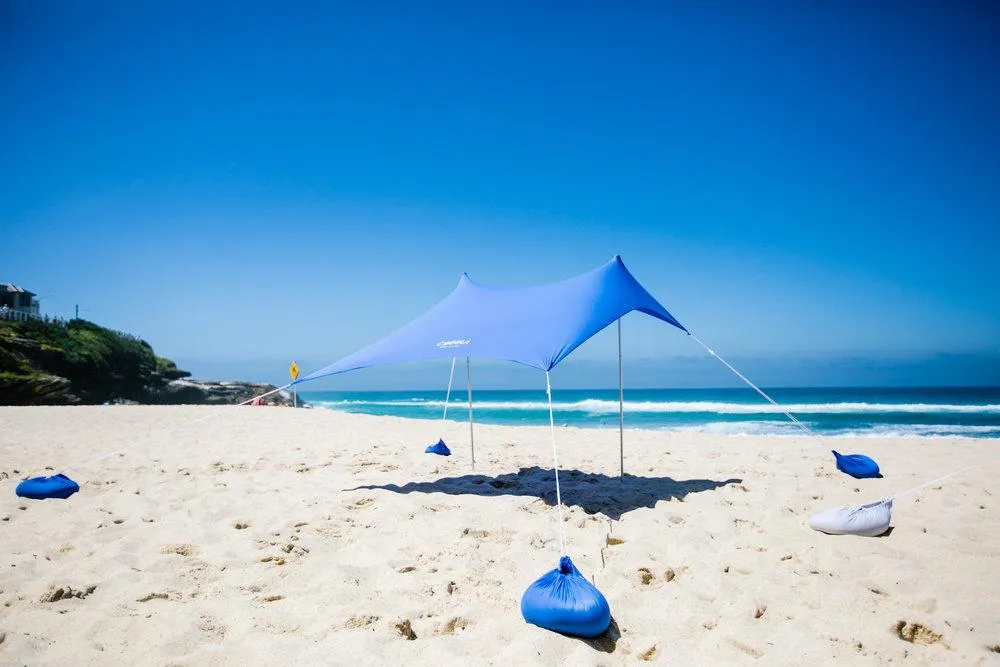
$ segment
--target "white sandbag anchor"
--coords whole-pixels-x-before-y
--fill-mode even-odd
[[[855,506],[847,505],[827,510],[814,515],[809,520],[809,526],[815,530],[825,533],[839,535],[844,534],[864,536],[876,536],[881,535],[888,531],[891,519],[893,499],[889,498],[865,505]]]

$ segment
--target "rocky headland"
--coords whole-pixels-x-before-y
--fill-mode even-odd
[[[273,385],[241,381],[215,381],[191,379],[189,372],[180,369],[169,359],[157,356],[147,342],[131,334],[111,330],[82,319],[64,320],[34,319],[16,322],[0,319],[0,405],[56,405],[122,403],[143,404],[236,404],[275,390]],[[292,405],[292,394],[286,390],[263,397],[266,405]]]

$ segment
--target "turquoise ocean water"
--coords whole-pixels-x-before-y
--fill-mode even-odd
[[[906,436],[1000,438],[1000,388],[793,388],[765,389],[781,407],[772,406],[751,389],[650,389],[625,391],[625,428],[666,429],[740,435],[772,434],[791,435],[802,433],[780,410],[785,409],[818,435],[857,436]],[[427,419],[442,418],[446,391],[361,392],[302,392],[301,397],[314,407],[359,413]],[[473,407],[476,422],[513,425],[548,425],[548,415],[545,391],[503,390],[473,391]],[[556,425],[618,429],[618,390],[607,390],[553,390],[554,414]],[[448,420],[468,421],[466,389],[454,389],[449,405]]]

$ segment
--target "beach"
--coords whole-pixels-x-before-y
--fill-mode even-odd
[[[997,452],[995,440],[956,438],[878,438],[734,436],[631,429],[625,431],[625,479],[619,479],[618,430],[556,427],[568,556],[608,599],[614,621],[608,635],[589,641],[565,636],[525,624],[518,605],[525,588],[559,562],[559,549],[550,435],[548,427],[476,425],[474,471],[467,423],[272,407],[96,406],[0,408],[0,518],[0,664],[272,664],[293,658],[334,665],[385,664],[767,664],[1000,665],[1000,600],[995,582],[1000,563],[1000,506],[996,462],[975,468],[896,502],[890,535],[877,538],[823,535],[807,527],[810,515],[838,505],[871,502],[983,460]],[[62,471],[80,483],[81,491],[67,500],[25,500],[13,494],[21,478]],[[836,470],[830,450],[867,453],[880,463],[885,478],[856,480]],[[453,451],[448,458],[423,453],[440,436]]]

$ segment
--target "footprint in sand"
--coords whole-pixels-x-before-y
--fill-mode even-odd
[[[173,590],[168,590],[170,591],[152,592],[147,594],[136,599],[137,602],[143,603],[155,600],[177,600],[181,599],[182,595],[179,591]]]
[[[754,658],[759,658],[763,655],[762,651],[754,647],[735,639],[729,639],[728,642],[735,648],[741,651],[741,652]]]
[[[895,634],[901,639],[910,643],[922,645],[929,645],[941,642],[944,637],[928,627],[918,623],[908,622],[904,620],[899,620],[894,627]]]
[[[606,545],[611,546],[619,545],[625,543],[624,539],[608,535],[607,534],[606,539]]]
[[[434,632],[435,635],[453,635],[456,631],[460,631],[465,629],[472,622],[461,617],[453,617]]]
[[[464,528],[461,535],[465,536],[468,535],[477,538],[484,539],[489,537],[493,534],[489,531],[485,530],[475,530],[468,528]]]
[[[654,645],[643,652],[639,653],[638,658],[643,661],[651,661],[655,659],[658,653],[657,647],[658,646]]]
[[[53,585],[46,593],[41,596],[40,601],[49,603],[72,598],[83,599],[90,595],[96,590],[97,586],[93,585],[88,586],[77,589],[69,586],[59,587]]]
[[[197,554],[197,548],[189,544],[178,544],[176,545],[170,545],[162,549],[162,554],[174,554],[188,557]]]
[[[284,600],[284,596],[279,594],[271,594],[273,595],[262,596],[255,599],[259,602],[264,602],[266,603]]]
[[[249,522],[243,521],[238,521],[234,523],[233,527],[238,530],[242,530],[246,529],[250,526]]]
[[[367,627],[372,625],[378,621],[380,617],[376,615],[355,615],[346,620],[343,626],[348,629],[353,629]]]
[[[368,506],[374,502],[374,499],[370,498],[363,498],[348,505],[347,504],[347,509],[352,510],[356,510]]]
[[[315,528],[315,533],[320,536],[335,539],[342,537],[343,533],[343,529],[339,526],[333,525],[322,525]]]
[[[477,539],[495,541],[504,544],[509,544],[511,541],[511,531],[504,529],[498,531],[494,531],[478,529],[467,528],[462,529],[462,536],[470,536]]]
[[[751,520],[750,520],[737,517],[732,520],[734,525],[737,529],[737,533],[748,530],[752,532],[761,532],[759,524]]]
[[[546,539],[537,534],[535,534],[529,542],[530,546],[536,549],[546,549],[549,545],[555,541],[555,538],[550,538]]]
[[[198,629],[202,631],[211,641],[221,641],[225,638],[228,628],[218,620],[208,615],[202,615],[197,624]]]
[[[638,568],[637,573],[639,580],[642,585],[648,585],[652,583],[655,578],[649,568],[643,567]]]
[[[262,558],[261,558],[259,562],[264,563],[271,563],[277,566],[281,566],[286,564],[286,559],[281,557],[273,556],[267,556]]]
[[[415,640],[417,636],[412,627],[410,619],[402,619],[394,624],[395,631],[400,636],[410,641]]]
[[[444,511],[450,509],[448,506],[440,504],[436,504],[434,505],[422,505],[421,508],[422,509],[434,512]]]
[[[517,510],[535,514],[549,512],[549,506],[542,498],[537,498],[519,506]]]

